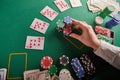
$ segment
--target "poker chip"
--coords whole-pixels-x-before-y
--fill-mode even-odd
[[[113,43],[113,39],[109,37],[99,34],[97,34],[97,38],[101,40],[103,40],[109,43]]]
[[[63,20],[59,20],[56,22],[57,26],[58,27],[64,28],[63,27],[65,26],[65,22],[64,24]]]
[[[65,55],[64,55],[59,58],[60,62],[60,64],[63,64],[61,65],[66,66],[69,62],[69,57],[68,57]]]
[[[99,16],[98,15],[95,19],[95,23],[98,24],[102,24],[103,22],[103,18]]]
[[[62,69],[59,74],[59,80],[71,80],[72,79],[71,76],[70,72],[66,69]]]
[[[109,29],[101,27],[102,26],[96,26],[95,29],[96,34],[102,34],[102,35],[110,37],[111,32],[110,31]]]
[[[51,75],[53,75],[57,73],[57,67],[54,65],[52,65],[48,70]]]
[[[63,29],[63,34],[67,36],[68,36],[72,31],[70,26],[65,26]]]
[[[76,74],[76,75],[80,80],[83,76],[84,77],[85,72],[80,62],[79,62],[78,58],[73,58],[71,61],[71,65]]]
[[[53,75],[51,80],[59,80],[59,77],[57,75]]]
[[[80,58],[80,60],[82,64],[87,75],[90,74],[88,75],[93,75],[91,74],[95,73],[95,68],[92,62],[88,56],[87,54],[83,54]]]
[[[67,24],[71,24],[72,22],[72,18],[69,16],[65,17],[64,18],[64,22]]]
[[[53,59],[52,58],[48,56],[44,56],[41,60],[41,66],[42,68],[47,69],[51,67],[53,62]]]

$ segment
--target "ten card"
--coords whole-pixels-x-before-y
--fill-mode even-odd
[[[54,2],[57,7],[58,7],[61,12],[62,12],[70,8],[69,5],[64,1],[66,0],[55,0]]]
[[[70,0],[70,2],[72,6],[73,7],[77,7],[82,6],[81,2],[79,1],[81,0]]]
[[[44,48],[44,37],[40,37],[32,36],[27,36],[25,48],[28,49],[32,49],[43,50]]]
[[[42,33],[45,34],[47,29],[48,29],[49,25],[49,23],[43,21],[36,18],[35,18],[32,23],[30,27],[32,29]]]
[[[48,18],[48,19],[52,21],[58,14],[57,12],[48,6],[46,6],[40,13],[44,16]]]

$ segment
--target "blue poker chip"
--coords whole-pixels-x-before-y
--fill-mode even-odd
[[[65,18],[64,16],[64,22],[67,24],[71,24],[72,22],[72,18],[70,16],[66,16]]]
[[[81,64],[78,59],[79,58],[73,58],[71,62],[71,65],[76,74],[78,78],[80,78],[84,77],[85,73],[85,72]]]

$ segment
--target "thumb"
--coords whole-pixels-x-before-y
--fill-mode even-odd
[[[78,40],[82,40],[81,39],[80,35],[74,34],[76,33],[71,33],[69,36]]]

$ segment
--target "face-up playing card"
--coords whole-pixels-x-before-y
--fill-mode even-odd
[[[73,7],[77,7],[82,6],[81,2],[79,1],[81,0],[70,0],[70,2],[72,6]]]
[[[27,36],[25,48],[28,49],[32,49],[43,50],[44,48],[44,37],[40,37],[32,36]]]
[[[58,7],[61,12],[62,12],[70,8],[69,5],[64,1],[66,0],[55,0],[54,2],[57,7]]]
[[[40,72],[40,70],[38,69],[34,70],[29,70],[24,72],[24,80],[28,80],[32,74],[33,75],[35,75],[35,74]],[[33,77],[34,76],[32,76],[32,77]]]
[[[36,18],[35,18],[32,23],[30,27],[32,29],[42,33],[45,34],[46,31],[49,26],[49,23],[43,21]]]
[[[57,12],[48,6],[46,6],[40,13],[44,16],[48,18],[48,19],[52,21],[58,14]]]
[[[6,68],[2,68],[1,70],[0,68],[0,80],[6,80],[7,69]]]

